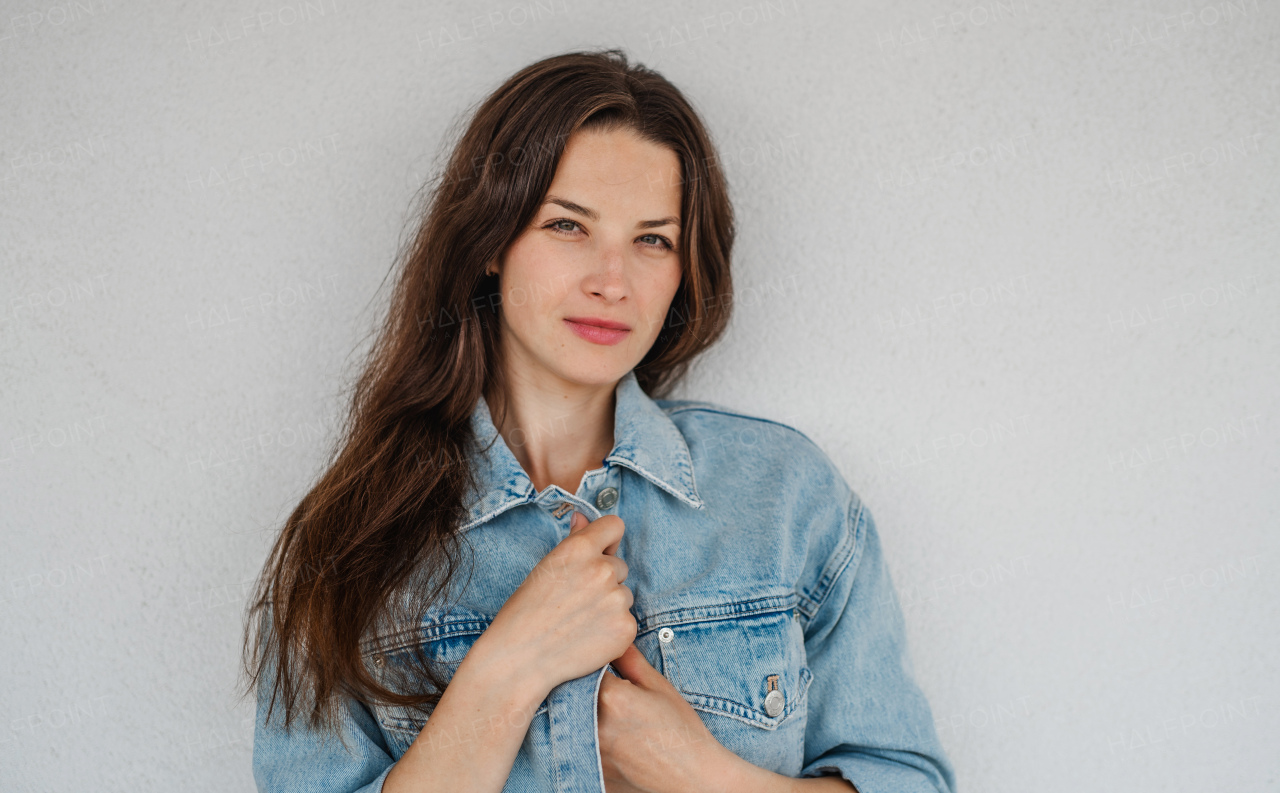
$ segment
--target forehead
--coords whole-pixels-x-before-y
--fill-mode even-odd
[[[681,201],[680,167],[678,157],[672,149],[642,138],[632,130],[623,128],[606,132],[578,130],[569,137],[549,192],[600,210],[611,204],[638,210],[650,209],[666,214],[678,215]]]

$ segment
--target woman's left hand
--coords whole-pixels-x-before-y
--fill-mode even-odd
[[[606,672],[602,677],[598,699],[598,734],[607,793],[664,793],[680,791],[717,789],[716,770],[731,760],[729,751],[714,738],[697,713],[664,676],[651,665],[633,644],[617,659],[611,662],[621,677]]]

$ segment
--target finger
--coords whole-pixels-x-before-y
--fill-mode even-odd
[[[629,567],[625,561],[615,556],[607,556],[606,559],[611,563],[615,570],[615,578],[618,584],[622,584],[626,579],[629,574]]]
[[[612,555],[616,556],[622,537],[625,532],[625,525],[619,517],[617,520],[618,526],[618,531],[617,538],[609,544],[603,549],[603,553],[607,555]],[[616,517],[618,516],[607,515],[606,517]]]
[[[658,686],[659,680],[666,684],[666,678],[653,667],[639,650],[633,644],[628,646],[622,655],[610,662],[623,678],[643,688],[652,689]]]
[[[606,546],[603,550],[604,555],[616,556],[620,543],[620,536],[619,539]]]
[[[586,517],[576,510],[572,514],[569,533],[573,534],[582,529],[585,529],[589,522]]]
[[[583,530],[583,534],[592,536],[594,546],[607,555],[615,555],[624,532],[625,528],[621,519],[614,515],[605,515],[591,523]]]

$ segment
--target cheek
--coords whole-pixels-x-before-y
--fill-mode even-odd
[[[508,313],[508,322],[515,327],[529,327],[562,303],[567,293],[570,281],[568,268],[564,264],[562,255],[556,255],[533,241],[517,249],[513,248],[505,261],[503,276],[503,309]]]
[[[676,270],[655,276],[646,286],[646,298],[644,312],[645,316],[651,327],[651,336],[656,337],[666,319],[667,314],[681,281],[680,271]]]

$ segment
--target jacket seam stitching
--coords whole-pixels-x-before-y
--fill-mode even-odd
[[[807,693],[813,679],[812,672],[806,667],[802,667],[799,677],[800,683],[800,693],[789,702],[788,706],[778,717],[770,717],[753,707],[726,697],[681,689],[682,694],[692,697],[700,698],[704,702],[690,703],[692,707],[710,713],[735,717],[739,720],[764,729],[774,730],[785,723],[807,699]]]
[[[512,497],[485,513],[465,523],[458,528],[458,533],[463,533],[472,529],[490,520],[514,507],[534,500],[527,494]]]
[[[683,624],[693,622],[702,622],[788,611],[793,607],[794,595],[773,595],[762,597],[739,600],[731,603],[683,607],[641,616],[642,627],[641,633],[666,625]],[[747,608],[753,604],[760,604],[753,608]]]
[[[701,508],[702,501],[683,492],[676,486],[631,460],[611,454],[607,460],[631,469],[652,482],[658,484],[660,488],[689,506],[696,508]],[[693,482],[693,476],[690,470],[690,486],[696,495],[696,486]]]
[[[801,609],[811,621],[825,603],[839,578],[851,566],[856,569],[864,545],[863,540],[865,532],[861,531],[862,515],[866,508],[864,502],[851,492],[846,509],[845,530],[840,546],[828,561],[812,593],[801,595],[802,604]],[[855,500],[858,509],[853,511]]]
[[[700,411],[713,413],[772,424],[794,432],[816,446],[818,446],[811,438],[798,428],[777,420],[736,411],[725,407],[715,406],[708,403],[701,403],[693,405],[687,405],[664,408],[668,415],[693,411]]]

